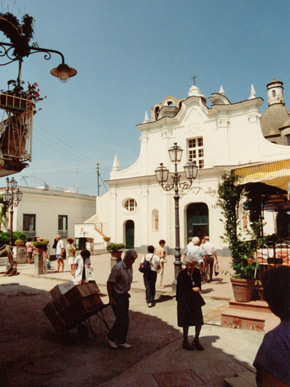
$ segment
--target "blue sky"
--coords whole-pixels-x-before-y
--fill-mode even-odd
[[[77,69],[78,75],[64,85],[49,74],[50,69],[61,63],[56,55],[49,61],[44,60],[42,54],[33,55],[25,59],[23,67],[23,81],[38,82],[42,94],[48,97],[38,105],[43,109],[34,116],[33,160],[23,172],[14,176],[19,185],[26,185],[23,175],[29,185],[41,184],[40,178],[52,186],[61,187],[77,186],[80,193],[96,194],[97,187],[96,162],[100,163],[100,171],[104,180],[108,179],[115,155],[119,155],[120,169],[128,168],[138,158],[140,147],[139,140],[140,134],[135,125],[143,122],[145,112],[169,95],[179,98],[186,98],[189,89],[193,82],[191,78],[194,73],[198,76],[196,82],[202,93],[208,97],[223,85],[227,97],[233,102],[247,99],[250,95],[250,86],[254,84],[256,95],[265,99],[262,110],[267,108],[266,85],[274,77],[284,82],[286,104],[290,107],[289,98],[290,83],[289,74],[290,65],[289,42],[290,29],[289,18],[290,4],[288,0],[253,0],[249,1],[209,0],[40,0],[0,0],[1,12],[11,11],[20,19],[26,12],[35,18],[34,39],[40,46],[61,51],[64,55],[68,65]],[[17,77],[17,67],[12,64],[1,68],[1,88],[6,88],[7,80]],[[7,41],[4,37],[0,31],[1,40]],[[6,183],[1,179],[1,187]]]

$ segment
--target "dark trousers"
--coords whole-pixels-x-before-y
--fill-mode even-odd
[[[126,342],[127,335],[129,326],[129,294],[127,293],[123,294],[119,294],[113,291],[113,297],[116,302],[116,305],[111,305],[116,318],[114,323],[108,334],[109,340],[122,344]]]
[[[213,274],[214,257],[210,255],[205,255],[204,258],[205,265],[206,267],[210,266],[210,280],[212,280]],[[205,271],[208,272],[208,269]]]
[[[146,301],[147,303],[151,303],[154,302],[155,294],[155,289],[157,276],[157,272],[151,270],[150,272],[144,273],[144,276],[143,276],[146,294]]]

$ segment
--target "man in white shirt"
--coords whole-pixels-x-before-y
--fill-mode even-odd
[[[204,236],[205,242],[202,246],[203,256],[205,265],[206,275],[208,279],[208,271],[210,271],[209,275],[209,279],[208,282],[212,281],[213,273],[214,259],[216,259],[216,263],[218,263],[218,259],[216,253],[215,247],[214,246],[209,240],[209,236]]]
[[[154,306],[154,301],[156,289],[157,270],[159,270],[161,266],[160,265],[160,258],[156,255],[154,253],[154,246],[150,245],[147,247],[148,254],[143,256],[140,263],[140,268],[145,260],[150,262],[150,268],[151,270],[144,272],[143,277],[144,281],[146,298],[147,306],[150,307]]]
[[[61,265],[61,272],[65,271],[64,270],[64,243],[59,234],[58,236],[57,234],[56,239],[57,243],[56,248],[57,268],[57,272],[59,272],[60,271],[60,267]]]

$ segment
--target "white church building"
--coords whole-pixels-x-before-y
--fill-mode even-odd
[[[195,84],[190,88],[187,98],[183,99],[168,97],[151,108],[151,119],[145,114],[144,122],[136,126],[140,132],[140,153],[136,162],[127,169],[121,170],[116,154],[108,183],[109,189],[105,195],[96,198],[96,214],[81,227],[91,227],[91,223],[95,223],[102,234],[110,237],[112,242],[124,242],[128,248],[134,248],[143,253],[150,243],[157,247],[159,239],[165,239],[170,253],[173,253],[175,245],[175,217],[173,191],[164,191],[156,180],[155,171],[161,162],[173,173],[174,166],[169,157],[168,150],[175,142],[184,150],[178,168],[182,180],[186,180],[182,167],[191,159],[198,167],[198,173],[190,188],[186,190],[179,189],[180,244],[182,249],[186,244],[188,237],[196,235],[200,236],[209,235],[219,254],[223,254],[227,249],[221,238],[224,232],[220,209],[217,205],[217,188],[223,173],[239,169],[249,178],[246,168],[264,166],[274,162],[276,170],[270,177],[264,169],[263,178],[271,184],[270,180],[282,174],[284,187],[288,185],[287,174],[279,168],[278,162],[284,160],[289,171],[290,148],[288,140],[290,129],[289,110],[285,107],[282,82],[274,80],[267,85],[268,95],[268,108],[263,115],[267,116],[263,123],[260,109],[264,99],[255,96],[254,86],[249,87],[249,98],[232,104],[221,87],[219,93],[213,93],[207,100]],[[271,128],[275,119],[275,110],[280,117],[279,126],[273,133]],[[263,126],[267,132],[263,134]],[[262,181],[261,177],[254,181]]]

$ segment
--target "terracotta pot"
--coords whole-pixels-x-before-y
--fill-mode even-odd
[[[122,252],[120,249],[119,251],[117,251],[111,252],[111,257],[120,258],[121,260]]]
[[[252,300],[252,295],[254,287],[255,281],[255,279],[239,279],[232,277],[231,280],[234,296],[235,301],[242,302],[248,302]]]

